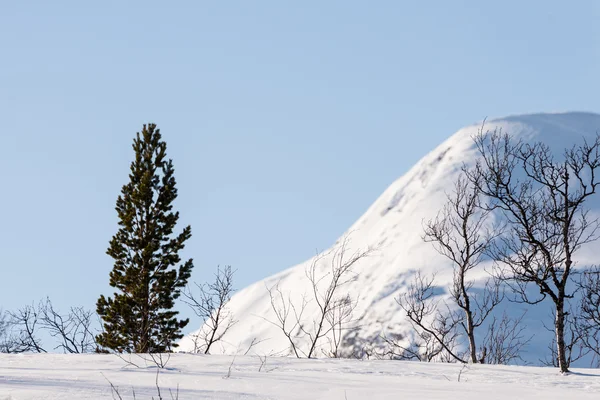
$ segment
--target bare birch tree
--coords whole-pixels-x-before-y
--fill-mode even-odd
[[[599,182],[597,171],[600,166],[600,136],[596,137],[594,141],[566,149],[560,159],[556,159],[548,146],[542,143],[529,144],[514,140],[508,135],[498,131],[483,133],[483,127],[474,140],[481,158],[474,169],[466,172],[469,179],[489,200],[488,209],[500,211],[507,220],[509,229],[507,233],[493,250],[494,257],[501,262],[500,275],[520,297],[520,301],[535,305],[548,297],[554,306],[555,320],[554,326],[557,350],[557,362],[562,373],[568,372],[569,364],[567,360],[565,337],[568,303],[573,294],[569,287],[573,266],[573,256],[581,246],[597,238],[598,220],[591,216],[585,206],[587,199],[596,193]],[[537,287],[539,295],[533,298],[527,290],[530,283]]]
[[[47,352],[39,337],[40,331],[45,331],[58,342],[54,350],[60,349],[65,353],[88,353],[96,351],[95,333],[92,327],[95,313],[80,307],[72,307],[68,313],[62,314],[54,308],[49,298],[36,304],[28,305],[12,312],[0,313],[0,352],[9,353],[15,353],[32,352],[43,353]]]
[[[39,310],[40,328],[45,330],[54,338],[59,342],[55,349],[61,349],[66,353],[90,353],[95,351],[97,347],[95,339],[96,332],[94,332],[92,326],[95,313],[82,307],[71,307],[69,312],[65,314],[61,313],[53,307],[52,302],[48,298],[40,303]]]
[[[188,287],[183,291],[184,301],[202,321],[202,326],[199,332],[193,335],[192,339],[194,342],[194,352],[202,352],[205,354],[209,354],[211,348],[215,343],[220,341],[232,326],[237,323],[227,305],[234,291],[233,284],[233,278],[234,272],[230,266],[226,266],[224,269],[218,268],[213,283],[199,285],[195,283],[199,292],[195,293]]]
[[[403,346],[393,341],[393,349],[400,350],[403,357],[429,361],[435,359],[466,363],[506,363],[516,358],[526,342],[522,338],[521,318],[511,322],[505,314],[498,322],[494,316],[491,323],[486,322],[496,307],[502,302],[504,297],[500,281],[492,276],[486,279],[481,288],[474,288],[476,276],[484,273],[481,264],[492,244],[502,234],[502,227],[490,224],[490,210],[481,207],[481,194],[478,186],[471,183],[464,174],[457,179],[452,193],[447,194],[447,202],[437,216],[424,224],[424,241],[433,243],[437,252],[449,260],[453,268],[452,283],[448,289],[450,301],[439,300],[436,293],[435,276],[427,277],[417,273],[407,292],[396,300],[406,313],[416,333],[413,342]],[[465,355],[458,347],[467,342],[468,350]]]
[[[290,345],[291,350],[297,358],[307,357],[307,353],[303,351],[302,346],[305,339],[300,328],[303,320],[303,315],[308,303],[307,297],[303,295],[299,304],[293,301],[290,293],[284,294],[279,283],[271,287],[265,287],[268,293],[270,298],[271,307],[274,313],[276,320],[264,319],[268,322],[279,328],[285,336]]]
[[[521,349],[531,341],[532,336],[525,336],[525,326],[521,323],[526,313],[525,312],[516,318],[509,317],[507,313],[503,313],[501,317],[491,316],[492,319],[486,330],[485,336],[483,340],[483,354],[481,354],[481,358],[485,364],[508,364],[515,360],[521,359]]]
[[[33,305],[28,305],[13,312],[8,312],[10,326],[12,330],[10,341],[13,353],[31,352],[44,353],[48,352],[42,346],[41,342],[38,336],[40,317],[39,308]]]
[[[424,343],[434,343],[434,348],[426,348],[430,354],[421,354],[430,362],[435,357],[442,359],[465,363],[467,362],[459,351],[458,344],[460,336],[459,327],[463,319],[459,311],[451,308],[437,297],[435,282],[435,275],[426,277],[417,271],[414,279],[409,285],[407,291],[402,295],[396,298],[396,301],[405,312],[414,330]],[[414,351],[420,348],[412,345],[403,349]],[[414,357],[420,359],[421,357]]]
[[[480,193],[476,185],[471,185],[467,179],[461,175],[455,183],[454,192],[447,195],[447,202],[443,209],[433,220],[429,220],[425,225],[424,241],[433,243],[437,252],[451,261],[453,268],[453,283],[449,291],[455,305],[462,310],[463,316],[459,318],[458,325],[464,330],[469,346],[469,362],[476,363],[482,361],[478,353],[475,330],[482,325],[493,310],[502,300],[503,296],[500,290],[499,283],[490,278],[486,283],[481,294],[477,294],[473,289],[474,281],[470,278],[473,270],[480,265],[483,257],[493,241],[501,231],[497,229],[491,229],[487,225],[490,211],[480,208]]]
[[[291,348],[296,357],[304,357],[311,358],[316,357],[321,340],[329,339],[330,351],[325,353],[328,357],[340,357],[340,344],[346,331],[351,328],[356,301],[348,292],[344,292],[344,287],[355,278],[353,267],[358,261],[372,254],[376,249],[371,247],[364,250],[359,250],[349,253],[349,237],[345,236],[336,248],[329,252],[317,255],[306,270],[305,275],[310,284],[310,294],[305,294],[295,303],[290,293],[283,293],[279,284],[267,288],[270,297],[272,309],[275,315],[275,320],[266,320],[279,328],[287,338]],[[305,315],[306,309],[310,304],[317,308],[317,313],[309,317]],[[329,263],[329,272],[321,273],[321,265],[326,259]]]

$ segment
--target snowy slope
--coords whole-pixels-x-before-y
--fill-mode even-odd
[[[352,249],[365,248],[370,245],[382,244],[380,250],[374,255],[359,262],[354,269],[358,276],[346,289],[358,299],[358,314],[362,319],[356,340],[372,343],[381,333],[403,333],[409,328],[394,298],[403,292],[416,271],[437,272],[438,285],[445,288],[451,277],[450,263],[437,254],[430,243],[424,243],[421,237],[423,221],[434,217],[445,201],[445,193],[450,192],[463,164],[473,164],[477,156],[471,137],[482,127],[480,123],[461,129],[419,161],[414,167],[390,186],[375,202],[358,221],[349,228]],[[298,301],[302,294],[311,292],[305,274],[309,261],[293,267],[239,291],[231,300],[229,307],[239,321],[227,334],[221,344],[212,349],[213,353],[229,353],[244,352],[254,340],[263,340],[251,349],[258,354],[290,354],[289,344],[279,329],[265,320],[275,320],[266,288],[278,283],[283,293],[291,293]],[[600,128],[600,115],[585,113],[564,113],[560,114],[539,114],[509,117],[486,122],[486,129],[500,128],[505,132],[528,141],[542,140],[558,151],[595,134]],[[529,334],[536,334],[536,338],[528,348],[527,360],[535,363],[542,357],[551,335],[542,328],[541,319],[548,320],[548,306],[542,305],[528,311],[526,321]],[[582,249],[579,263],[600,262],[600,242]],[[193,347],[189,336],[182,340],[180,350],[191,351]],[[587,205],[600,214],[600,197],[596,197]],[[520,313],[522,306],[508,303],[512,313]],[[314,302],[309,304],[305,315],[311,315],[316,306]],[[327,266],[324,261],[322,272],[326,274]]]
[[[588,369],[575,370],[569,376],[562,376],[553,368],[506,366],[471,365],[460,372],[462,367],[457,364],[344,360],[336,359],[314,360],[283,358],[268,358],[266,367],[259,372],[261,362],[257,356],[214,356],[176,354],[171,359],[166,370],[159,371],[158,381],[163,399],[171,399],[170,388],[174,398],[179,387],[179,400],[199,400],[203,399],[242,400],[260,399],[279,400],[332,400],[437,399],[486,400],[506,399],[583,400],[600,398],[600,371]],[[156,369],[151,367],[125,368],[125,363],[114,355],[85,354],[81,355],[33,354],[9,355],[0,353],[0,400],[108,400],[118,398],[112,396],[108,379],[117,387],[122,399],[150,400],[158,398],[156,387]],[[231,367],[229,378],[224,378]]]

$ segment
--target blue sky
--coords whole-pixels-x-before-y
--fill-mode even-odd
[[[113,265],[105,251],[118,226],[113,204],[127,178],[132,138],[145,122],[156,122],[168,144],[168,156],[173,158],[178,182],[180,223],[192,225],[193,234],[185,253],[195,259],[194,281],[209,279],[218,264],[236,267],[238,288],[295,264],[332,244],[397,177],[458,128],[487,117],[545,111],[600,111],[600,3],[552,1],[424,1],[182,2],[24,2],[0,3],[0,118],[2,189],[0,307],[11,309],[49,295],[60,308],[79,304],[93,309],[100,293],[109,294],[108,274]]]

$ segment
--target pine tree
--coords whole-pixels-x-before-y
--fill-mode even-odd
[[[133,145],[135,159],[131,164],[128,184],[124,185],[116,202],[116,209],[119,219],[119,229],[110,242],[107,252],[115,261],[110,276],[110,285],[118,290],[112,299],[101,296],[97,302],[97,311],[103,320],[104,332],[97,336],[98,346],[120,352],[151,353],[166,352],[177,346],[176,341],[182,337],[181,331],[188,323],[189,319],[181,320],[177,318],[178,312],[173,310],[175,300],[179,297],[181,289],[186,285],[193,267],[192,258],[182,264],[178,252],[184,248],[184,244],[191,236],[191,226],[186,226],[180,234],[172,235],[180,214],[172,211],[172,203],[178,197],[172,160],[166,160],[166,146],[155,124],[144,125],[141,133],[137,133]]]

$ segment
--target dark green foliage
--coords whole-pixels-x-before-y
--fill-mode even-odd
[[[113,269],[110,274],[110,285],[118,290],[111,299],[101,296],[97,302],[97,311],[104,322],[104,332],[97,337],[98,346],[120,352],[151,353],[171,351],[176,345],[175,341],[182,337],[181,331],[190,320],[177,320],[178,312],[173,310],[174,300],[179,297],[181,289],[186,286],[194,264],[191,259],[182,264],[178,252],[184,248],[185,241],[191,237],[191,226],[186,226],[180,234],[172,235],[180,214],[172,211],[172,203],[177,196],[172,160],[166,160],[166,146],[155,124],[147,124],[134,140],[135,160],[131,163],[130,180],[122,189],[116,203],[120,229],[110,242],[107,252],[115,261]]]

